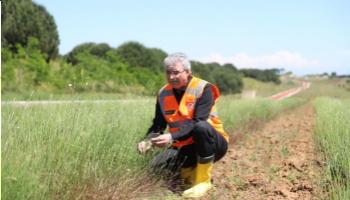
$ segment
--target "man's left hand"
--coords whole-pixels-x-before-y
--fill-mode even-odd
[[[171,134],[167,133],[168,134],[163,134],[157,137],[151,139],[151,141],[155,146],[159,147],[163,147],[168,146],[166,145],[172,142],[172,139]]]
[[[151,150],[152,144],[150,140],[144,140],[140,142],[139,142],[137,146],[138,151],[142,154],[146,153],[146,150],[147,152],[150,148]]]

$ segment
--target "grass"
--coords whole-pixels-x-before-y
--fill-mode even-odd
[[[152,157],[156,154],[157,150],[151,152],[145,156],[140,156],[136,150],[136,143],[141,140],[150,124],[154,113],[154,99],[145,98],[145,101],[124,101],[116,103],[90,104],[39,105],[22,107],[7,105],[2,105],[2,163],[1,167],[2,173],[2,199],[77,199],[92,198],[98,194],[103,195],[107,198],[115,197],[119,191],[124,194],[136,194],[140,186],[152,183],[143,178],[144,170]],[[252,120],[259,119],[266,119],[286,108],[295,106],[301,103],[301,99],[291,99],[275,102],[264,99],[260,99],[249,101],[238,100],[230,97],[223,97],[218,106],[227,129],[232,130]]]
[[[300,86],[300,82],[298,80],[288,79],[282,79],[281,84],[277,84],[270,82],[265,82],[257,81],[256,79],[248,78],[243,78],[243,84],[244,86],[243,90],[255,90],[256,92],[256,96],[263,97],[265,97],[270,96],[279,92],[284,91],[288,89]]]
[[[278,166],[271,164],[273,165],[268,166],[268,171],[267,169],[268,174],[268,178],[270,182],[278,178],[278,176],[277,176],[280,169]]]
[[[120,99],[130,98],[131,99],[137,98],[138,99],[145,97],[136,94],[130,93],[102,93],[88,92],[80,93],[72,91],[68,93],[56,93],[33,91],[26,91],[21,93],[11,92],[7,92],[3,94],[1,98],[3,101],[22,100],[30,101],[31,100],[92,100],[101,99],[105,100]],[[279,92],[290,88],[299,86],[300,84],[298,81],[289,79],[283,80],[281,84],[276,84],[269,82],[264,82],[258,81],[254,79],[248,78],[243,78],[244,86],[243,90],[257,90],[257,97],[266,97]],[[235,95],[229,95],[232,97],[234,96],[236,98],[241,96],[237,94]]]
[[[350,92],[337,84],[337,80],[315,80],[311,82],[311,88],[296,95],[296,96],[307,100],[311,100],[317,97],[330,97],[342,99],[346,98],[350,98]]]
[[[282,160],[283,158],[283,160],[287,158],[290,154],[290,153],[287,146],[285,145],[283,145],[280,150],[280,156]]]
[[[316,140],[319,146],[319,149],[323,154],[326,161],[326,172],[325,179],[327,180],[330,199],[350,199],[350,122],[350,99],[344,99],[342,100],[333,98],[317,98],[314,102],[317,111],[316,132]]]
[[[56,199],[65,199],[84,191],[88,184],[97,180],[104,180],[112,178],[118,181],[119,177],[126,173],[138,171],[140,167],[145,166],[145,159],[137,154],[135,147],[136,142],[142,138],[148,125],[153,112],[153,101],[127,102],[115,104],[109,103],[101,105],[88,104],[68,105],[20,107],[2,106],[2,117],[2,198],[7,199],[47,199],[48,197]]]
[[[301,104],[305,101],[300,98],[292,98],[286,99],[282,101],[272,101],[268,99],[259,98],[252,100],[247,100],[235,99],[233,100],[229,98],[223,97],[219,102],[218,106],[220,113],[220,117],[223,121],[226,126],[229,130],[233,130],[243,126],[243,125],[258,119],[259,120],[266,120],[288,108],[292,108]]]
[[[156,184],[152,179],[147,178],[145,171],[150,160],[159,150],[155,150],[144,156],[139,155],[136,150],[136,143],[143,137],[153,118],[155,102],[154,98],[131,95],[85,93],[87,94],[59,95],[36,94],[20,96],[12,95],[3,96],[3,99],[17,100],[24,99],[28,100],[47,99],[79,100],[110,99],[138,99],[143,101],[123,101],[111,103],[95,104],[91,103],[18,107],[9,105],[2,105],[2,161],[1,165],[2,175],[2,199],[88,199],[122,197],[131,199]],[[220,118],[224,121],[225,129],[233,136],[237,133],[234,131],[256,120],[265,121],[284,110],[300,105],[316,96],[330,96],[338,98],[348,98],[350,94],[326,81],[318,81],[313,84],[311,89],[303,92],[295,97],[279,101],[273,101],[263,98],[259,98],[252,100],[239,100],[236,95],[223,96],[218,103]],[[317,123],[326,126],[329,121],[331,128],[341,118],[330,111],[336,110],[333,104],[342,105],[340,110],[349,109],[350,102],[345,100],[340,103],[334,99],[321,100],[317,100],[318,113],[329,108],[329,114],[319,115],[318,120],[329,115],[328,120]],[[344,157],[350,158],[345,151],[350,146],[346,146],[341,154],[331,154],[328,166],[344,166]],[[330,186],[334,198],[349,197],[349,189],[337,182]],[[343,175],[339,167],[328,167],[330,172]],[[285,149],[281,149],[281,157],[289,154]],[[344,142],[343,146],[350,143],[338,138],[337,142]],[[350,130],[348,120],[344,129]],[[349,119],[347,112],[341,119]],[[295,86],[290,83],[282,87]],[[349,168],[345,168],[345,172],[349,172]],[[338,158],[337,163],[333,158]],[[334,103],[323,103],[329,101]]]
[[[105,100],[126,99],[143,99],[146,97],[135,94],[129,93],[122,94],[124,93],[95,93],[91,92],[81,93],[61,93],[63,94],[57,93],[52,93],[38,92],[30,91],[32,92],[22,93],[13,93],[9,92],[5,94],[2,94],[1,100],[6,101],[21,101],[26,100],[24,101],[41,100]]]

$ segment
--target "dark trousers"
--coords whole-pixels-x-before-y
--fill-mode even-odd
[[[194,144],[188,145],[178,148],[171,147],[158,155],[153,159],[151,164],[154,169],[164,168],[169,169],[173,171],[177,170],[181,167],[194,167],[199,161],[198,159],[204,160],[203,163],[212,161],[213,159],[214,162],[219,160],[226,154],[228,146],[227,142],[222,135],[217,132],[208,122],[204,121],[196,122],[194,129],[189,133],[193,136]],[[205,158],[209,158],[209,160],[205,162]]]

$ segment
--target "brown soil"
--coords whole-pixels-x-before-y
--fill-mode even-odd
[[[321,190],[318,185],[317,182],[322,166],[316,155],[313,138],[314,120],[314,111],[311,105],[308,104],[280,115],[276,117],[259,128],[247,131],[239,137],[232,140],[227,154],[224,158],[214,165],[213,180],[215,186],[208,196],[200,199],[245,199],[249,200],[260,199],[320,199]]]
[[[214,164],[213,177],[214,188],[204,197],[200,198],[202,200],[229,200],[233,199],[244,200],[275,200],[284,199],[291,200],[296,199],[301,200],[308,199],[321,199],[323,193],[319,182],[322,169],[323,163],[317,156],[313,138],[315,113],[311,104],[307,104],[292,110],[286,111],[267,122],[256,122],[234,133],[235,137],[231,139],[228,152],[223,159]],[[159,193],[163,196],[149,194],[140,195],[138,199],[182,199],[181,196],[182,191],[173,191],[167,194]],[[175,183],[175,187],[182,184]],[[167,187],[174,189],[173,186]]]

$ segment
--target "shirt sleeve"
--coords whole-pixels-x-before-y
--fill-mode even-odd
[[[193,129],[196,123],[200,121],[206,121],[208,118],[212,107],[214,103],[214,101],[211,86],[210,84],[207,84],[204,89],[202,96],[198,99],[195,106],[194,115],[193,119],[189,123],[184,126],[180,127],[179,131],[172,134],[172,139],[175,140],[184,140],[190,137],[190,133]]]
[[[161,111],[160,105],[158,100],[157,100],[155,112],[155,116],[153,120],[153,124],[151,126],[148,130],[146,134],[146,138],[150,133],[157,133],[162,132],[166,129],[167,125],[167,123]]]

